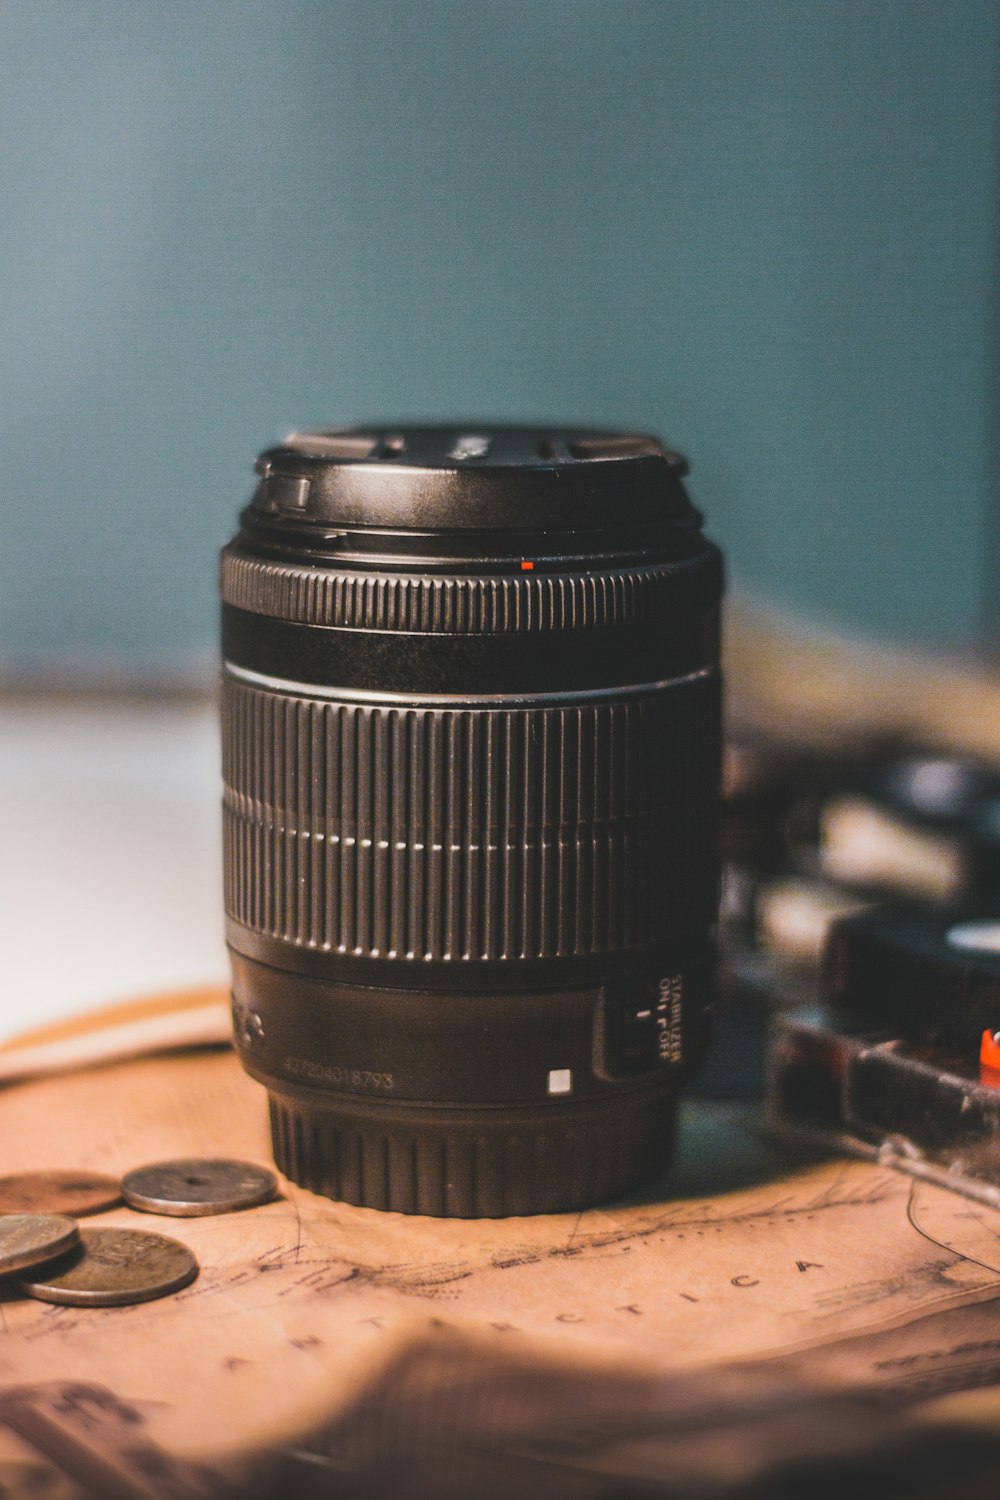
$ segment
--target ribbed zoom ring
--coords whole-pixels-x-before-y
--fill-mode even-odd
[[[367,573],[289,564],[250,555],[231,545],[222,552],[220,583],[223,601],[245,611],[304,624],[366,630],[430,633],[494,634],[584,629],[658,620],[679,611],[682,619],[692,607],[687,585],[704,590],[706,555],[690,561],[564,575],[528,572],[510,576],[438,575]]]
[[[718,735],[718,681],[714,673],[645,695],[532,709],[368,705],[309,698],[255,686],[226,675],[224,682],[225,882],[228,916],[253,931],[303,948],[372,958],[466,960],[580,956],[659,944],[710,924],[715,898],[713,850]]]

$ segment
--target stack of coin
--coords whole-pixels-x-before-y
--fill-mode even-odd
[[[123,1201],[142,1212],[185,1217],[224,1213],[265,1204],[277,1195],[277,1176],[270,1170],[251,1163],[215,1158],[171,1161],[135,1169],[121,1182],[109,1176],[67,1170],[16,1174],[0,1178],[0,1277],[11,1277],[20,1289],[36,1299],[64,1305],[107,1307],[145,1302],[181,1290],[198,1276],[198,1262],[190,1249],[171,1237],[117,1226],[79,1229],[74,1219],[108,1210]]]

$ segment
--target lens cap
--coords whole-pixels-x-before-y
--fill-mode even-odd
[[[299,432],[262,454],[256,465],[262,481],[243,519],[246,525],[265,516],[300,525],[457,530],[576,530],[665,523],[688,528],[701,524],[681,482],[688,469],[685,460],[651,435],[557,427],[501,427],[471,423],[461,426],[368,427]]]

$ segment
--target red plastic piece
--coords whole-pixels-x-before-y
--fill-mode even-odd
[[[981,1082],[996,1087],[1000,1087],[1000,1045],[996,1038],[996,1034],[986,1029],[982,1034],[980,1053]]]

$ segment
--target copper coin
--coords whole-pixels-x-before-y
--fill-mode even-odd
[[[65,1216],[52,1214],[0,1214],[0,1276],[38,1266],[59,1256],[79,1243],[79,1231],[73,1220]]]
[[[174,1160],[142,1167],[126,1174],[122,1183],[123,1198],[130,1206],[144,1212],[183,1217],[220,1214],[260,1205],[271,1200],[277,1193],[277,1178],[273,1171],[260,1165],[235,1160],[206,1158]]]
[[[54,1170],[21,1173],[0,1177],[0,1213],[58,1213],[77,1218],[109,1209],[121,1200],[121,1186],[119,1180],[110,1176],[83,1171]]]
[[[18,1277],[18,1285],[33,1298],[57,1304],[97,1307],[121,1306],[150,1301],[182,1289],[198,1276],[198,1263],[189,1248],[166,1236],[122,1228],[103,1227],[82,1229],[80,1246],[55,1263],[32,1274]]]

